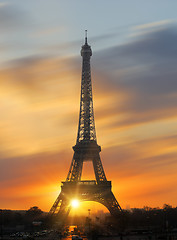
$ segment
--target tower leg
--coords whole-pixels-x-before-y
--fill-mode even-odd
[[[53,205],[49,212],[49,215],[55,215],[57,222],[59,222],[61,226],[62,225],[64,224],[69,214],[71,208],[70,205],[69,201],[66,197],[62,192],[61,190],[61,192]]]
[[[62,201],[63,201],[62,196],[62,192],[61,192],[54,203],[49,212],[49,214],[53,215],[54,214],[59,211]]]
[[[108,209],[111,214],[111,215],[115,216],[119,215],[122,210],[112,191],[109,192],[102,197],[101,196],[101,201],[104,206]]]
[[[95,155],[93,159],[93,165],[96,179],[98,183],[103,181],[107,181],[104,171],[103,166],[101,162],[100,156],[99,153]]]
[[[77,154],[75,153],[72,160],[71,165],[66,181],[79,181],[81,180],[81,176],[82,172],[83,162],[82,155]]]

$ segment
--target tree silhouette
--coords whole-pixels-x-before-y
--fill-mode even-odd
[[[36,206],[34,206],[32,207],[28,210],[26,211],[26,215],[32,217],[38,217],[39,216],[44,212]]]

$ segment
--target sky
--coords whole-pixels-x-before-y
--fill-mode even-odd
[[[49,211],[60,191],[61,181],[65,181],[71,163],[73,152],[72,147],[76,142],[79,113],[80,87],[81,77],[81,62],[80,49],[84,42],[84,30],[88,29],[88,42],[91,46],[93,54],[91,61],[95,121],[98,144],[102,147],[101,157],[107,179],[112,181],[113,192],[122,208],[162,207],[165,203],[177,207],[177,201],[177,64],[177,20],[176,16],[177,2],[161,0],[125,0],[99,0],[95,1],[73,0],[62,1],[58,0],[9,0],[0,2],[0,100],[0,209],[28,209],[33,206],[38,206],[44,211]],[[83,179],[94,179],[93,168],[90,163],[84,163]],[[84,203],[85,213],[89,206],[94,212],[101,207],[98,203]]]

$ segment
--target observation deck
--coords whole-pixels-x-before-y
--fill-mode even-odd
[[[62,182],[61,188],[63,192],[69,194],[73,194],[73,192],[76,192],[82,194],[97,193],[101,192],[110,191],[112,186],[111,183],[111,181],[103,181],[98,183],[97,181],[93,180],[84,180],[86,181],[70,182]]]

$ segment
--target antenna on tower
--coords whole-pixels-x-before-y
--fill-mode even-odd
[[[85,44],[87,44],[87,30],[85,30]]]

